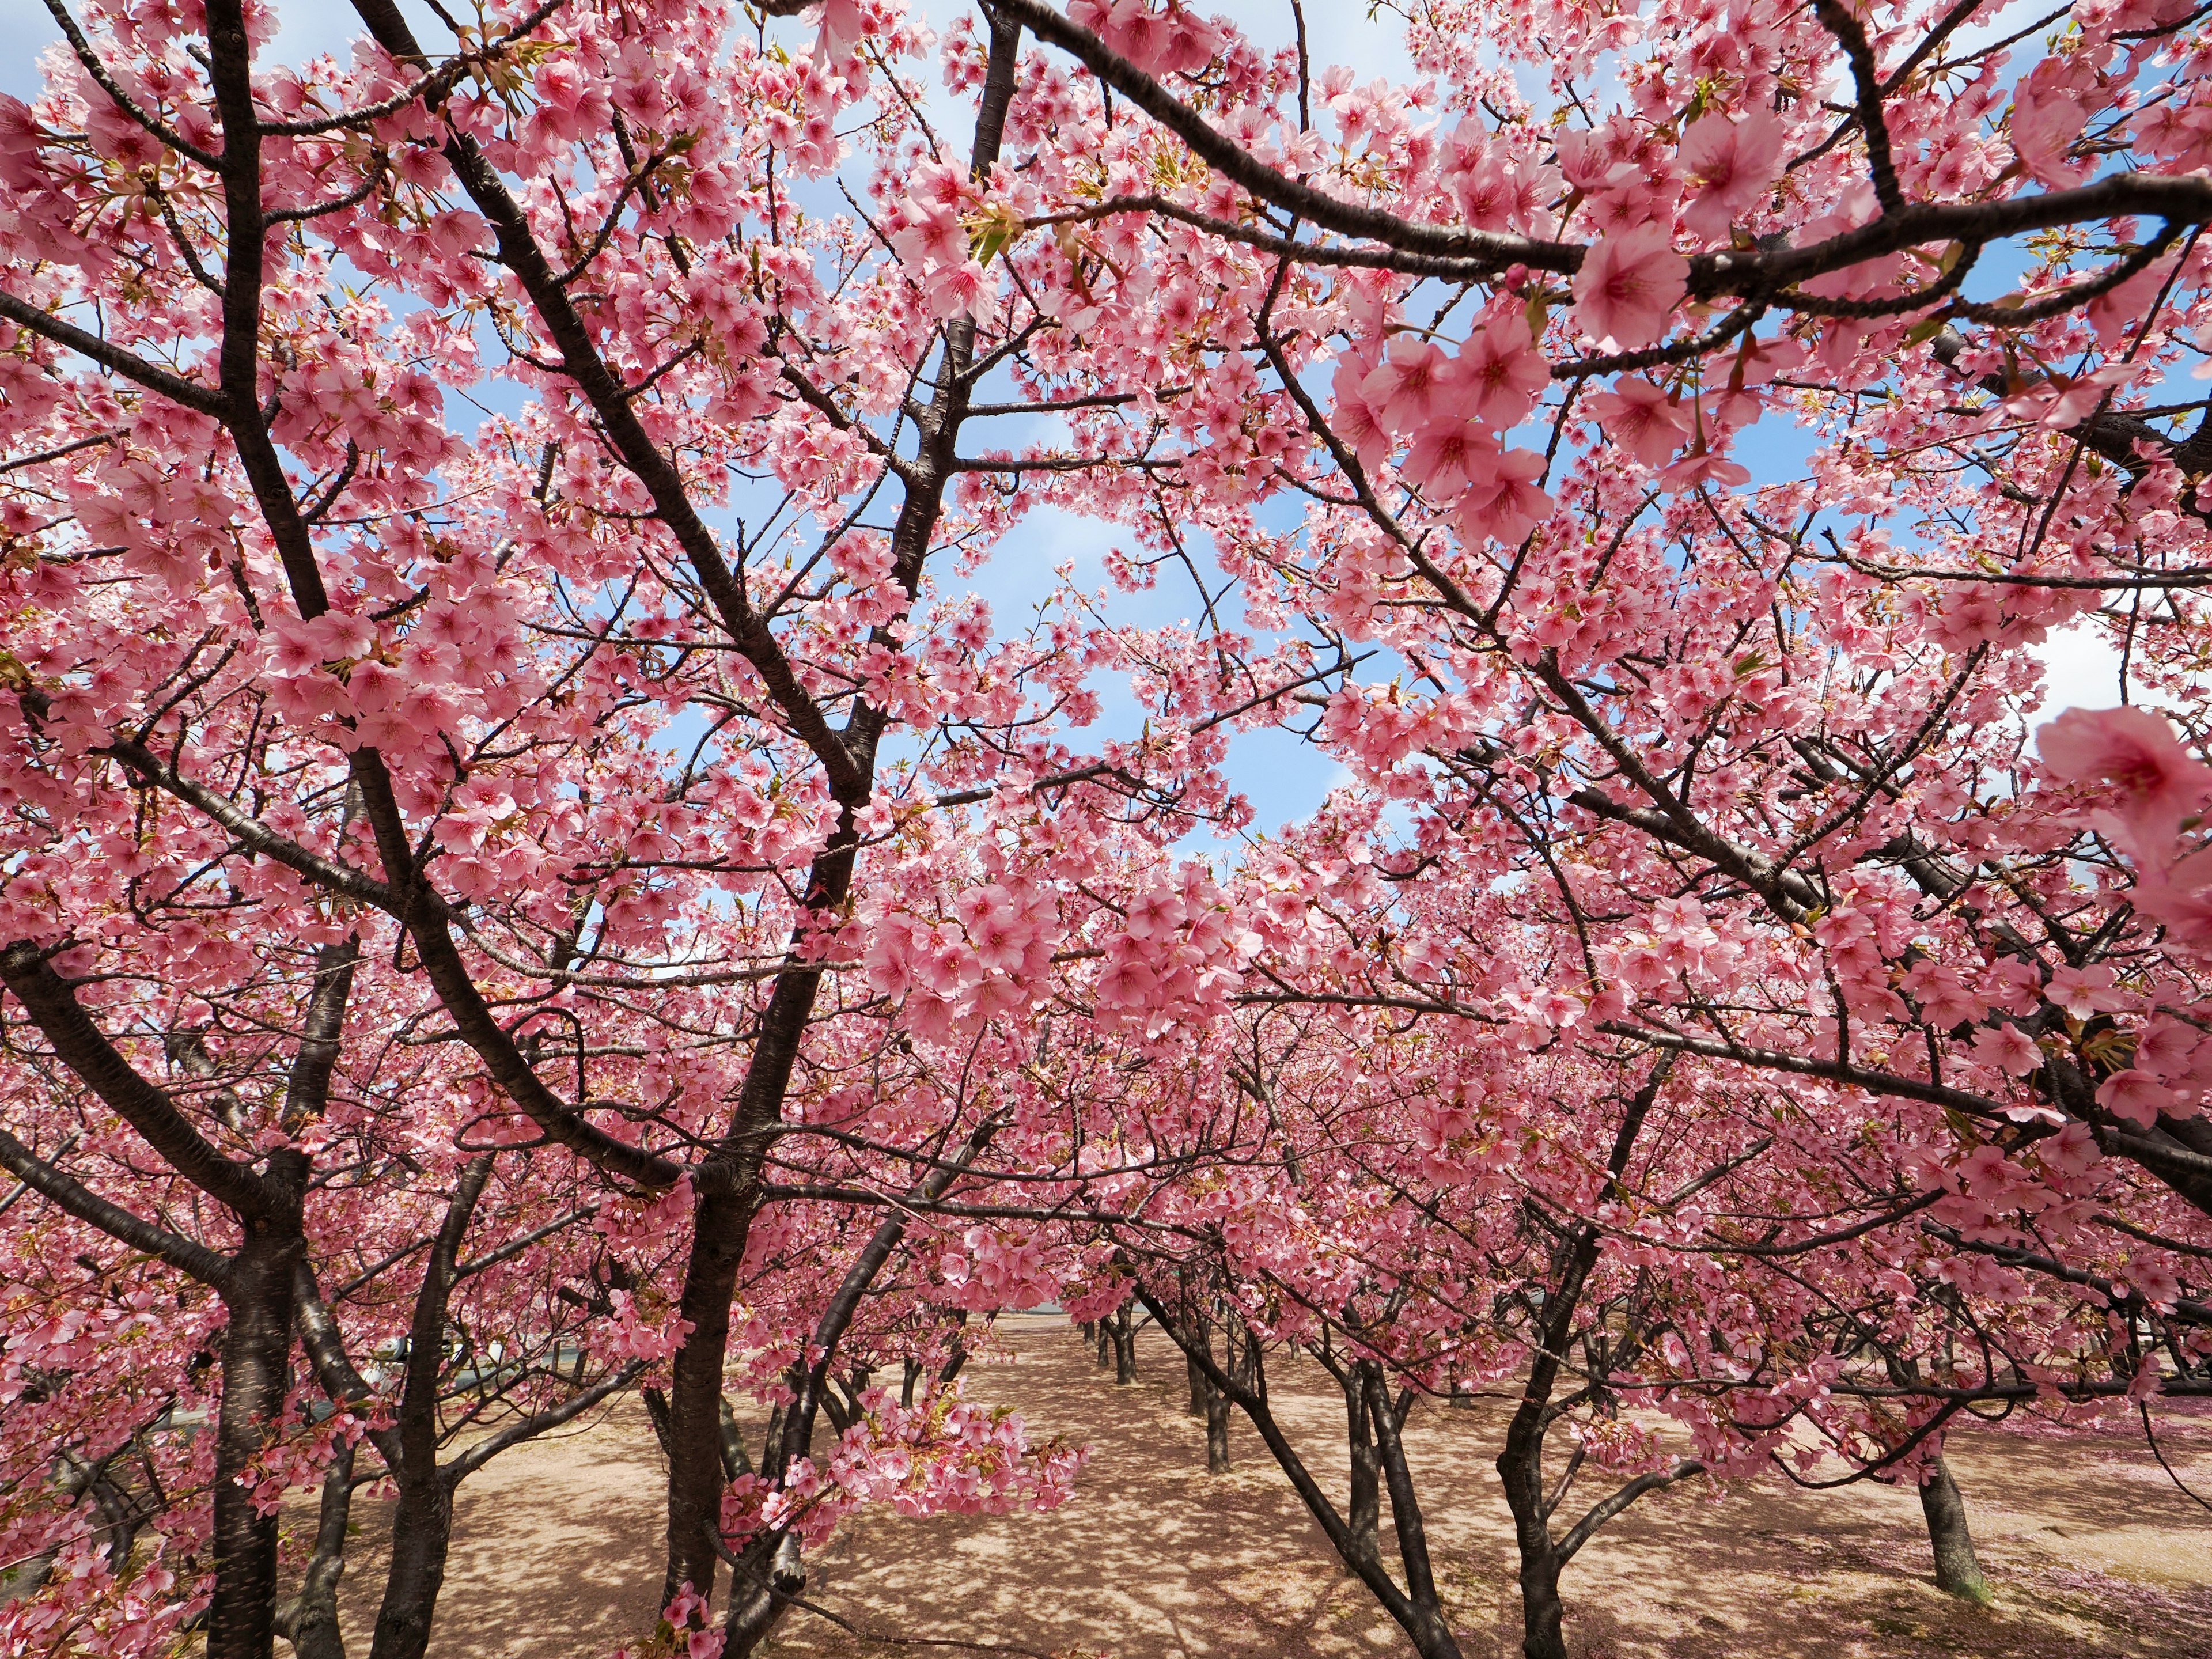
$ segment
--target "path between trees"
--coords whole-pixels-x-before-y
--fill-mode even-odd
[[[2014,1435],[1963,1431],[1947,1444],[2000,1606],[1991,1615],[1951,1602],[1931,1585],[1926,1536],[1912,1492],[1869,1485],[1808,1494],[1774,1480],[1713,1500],[1695,1486],[1655,1497],[1607,1528],[1569,1571],[1576,1659],[1900,1659],[1939,1652],[1963,1659],[2204,1658],[2212,1619],[2212,1516],[2175,1492],[2140,1439],[2118,1431],[2062,1447]],[[808,1599],[863,1632],[1072,1659],[1323,1659],[1401,1651],[1404,1638],[1340,1566],[1246,1424],[1232,1427],[1232,1473],[1206,1475],[1202,1423],[1182,1413],[1184,1374],[1156,1331],[1140,1337],[1139,1382],[1119,1388],[1059,1318],[1024,1315],[1000,1322],[1008,1362],[975,1366],[973,1395],[1018,1407],[1036,1433],[1078,1432],[1096,1448],[1072,1504],[1051,1515],[910,1519],[866,1510],[811,1559]],[[660,1462],[641,1411],[628,1406],[586,1431],[517,1450],[465,1487],[431,1659],[593,1659],[649,1627],[663,1510]],[[1419,1408],[1408,1428],[1409,1446],[1437,1489],[1462,1494],[1428,1519],[1468,1655],[1510,1659],[1519,1639],[1509,1520],[1491,1465],[1504,1412],[1487,1402],[1468,1409]],[[795,1659],[882,1659],[961,1650],[865,1639],[817,1617],[793,1616],[768,1651]],[[1279,1410],[1333,1472],[1340,1460],[1340,1401],[1285,1365],[1271,1382]],[[2212,1489],[2212,1415],[2161,1443],[2186,1480]],[[382,1541],[370,1537],[349,1580],[364,1589],[381,1583]],[[362,1517],[373,1534],[389,1510],[370,1505]],[[345,1610],[364,1634],[366,1607]]]

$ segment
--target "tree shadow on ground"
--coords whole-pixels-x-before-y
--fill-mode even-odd
[[[1018,1407],[1036,1437],[1061,1432],[1095,1449],[1072,1503],[1052,1514],[914,1518],[864,1510],[810,1559],[806,1598],[866,1635],[801,1611],[787,1619],[769,1651],[779,1659],[876,1659],[957,1652],[947,1642],[1066,1659],[1332,1659],[1410,1651],[1399,1631],[1348,1576],[1246,1423],[1232,1421],[1231,1474],[1206,1475],[1202,1425],[1185,1414],[1184,1366],[1158,1331],[1143,1333],[1138,1382],[1118,1388],[1061,1318],[1036,1316],[1000,1321],[1005,1359],[970,1368],[969,1396]],[[1807,1493],[1775,1477],[1713,1495],[1690,1485],[1650,1498],[1603,1531],[1566,1573],[1571,1651],[1579,1659],[2212,1659],[2212,1516],[2175,1491],[2137,1435],[2104,1433],[2057,1443],[1976,1427],[1948,1447],[2000,1603],[1993,1612],[1961,1606],[1934,1589],[1918,1504],[1912,1492],[1871,1485]],[[634,1401],[582,1431],[508,1452],[465,1485],[431,1659],[594,1659],[652,1628],[663,1548],[663,1463]],[[1514,1659],[1520,1644],[1510,1524],[1492,1465],[1506,1408],[1488,1400],[1466,1409],[1422,1405],[1407,1427],[1439,1575],[1467,1659]],[[1319,1480],[1340,1496],[1344,1477],[1341,1401],[1316,1367],[1273,1367],[1270,1396]],[[389,1505],[366,1502],[345,1599],[351,1650],[363,1654],[380,1583]],[[2168,1457],[2198,1490],[2212,1489],[2212,1417],[2195,1416],[2160,1439]]]
[[[1613,1522],[1568,1570],[1571,1650],[1590,1659],[1888,1659],[1942,1652],[1968,1659],[2048,1659],[2099,1653],[2207,1659],[2212,1614],[2212,1517],[2173,1490],[2138,1437],[2100,1436],[2060,1444],[1978,1429],[1957,1436],[1951,1453],[2001,1598],[1993,1612],[1964,1607],[1934,1589],[1917,1495],[1875,1485],[1807,1493],[1778,1479],[1738,1486],[1717,1500],[1699,1486],[1668,1491]],[[1061,1321],[1036,1318],[1001,1322],[1015,1363],[974,1376],[970,1392],[1022,1407],[1034,1432],[1063,1431],[1095,1447],[1074,1502],[1054,1515],[979,1518],[865,1516],[817,1558],[808,1596],[865,1631],[903,1638],[1010,1645],[1043,1654],[1110,1653],[1117,1659],[1277,1655],[1299,1659],[1410,1650],[1363,1588],[1341,1573],[1323,1537],[1241,1419],[1232,1429],[1233,1473],[1206,1476],[1201,1425],[1183,1413],[1183,1368],[1162,1336],[1147,1330],[1138,1384],[1117,1389]],[[1506,1408],[1486,1400],[1467,1410],[1423,1405],[1407,1431],[1441,1577],[1468,1659],[1511,1659],[1520,1638],[1510,1526],[1492,1466]],[[1325,1486],[1341,1495],[1341,1402],[1316,1370],[1278,1364],[1269,1376],[1273,1404]],[[821,1620],[794,1615],[773,1650],[793,1659],[883,1659],[914,1647],[860,1640]],[[2211,1474],[2212,1425],[2197,1423],[2163,1443]]]

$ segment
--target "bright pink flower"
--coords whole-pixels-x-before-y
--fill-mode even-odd
[[[2014,1076],[2025,1076],[2037,1070],[2045,1060],[2038,1043],[2018,1026],[2007,1022],[1977,1031],[1971,1048],[1977,1060]]]
[[[2193,1027],[2173,1019],[2161,1018],[2152,1021],[2139,1037],[2135,1056],[2136,1065],[2163,1082],[2172,1083],[2190,1074],[2199,1050],[2212,1044]]]
[[[1374,371],[1373,365],[1353,355],[1340,361],[1331,380],[1334,401],[1330,427],[1342,442],[1350,447],[1363,466],[1371,470],[1387,458],[1395,446],[1395,440],[1364,392],[1364,382]]]
[[[1690,432],[1690,422],[1676,400],[1647,380],[1625,378],[1616,380],[1610,391],[1595,393],[1585,401],[1588,412],[1597,422],[1603,443],[1625,449],[1646,466],[1663,466],[1671,459]]]
[[[1401,334],[1392,339],[1384,361],[1367,376],[1361,387],[1362,397],[1388,426],[1403,434],[1437,418],[1453,405],[1452,359],[1437,345],[1411,334]]]
[[[2212,770],[2188,751],[2163,716],[2134,706],[2100,710],[2070,708],[2038,730],[2038,748],[2046,765],[2061,781],[2075,784],[2106,783],[2123,795],[2122,816],[2140,828],[2163,828],[2170,836],[2182,818],[2195,811],[2212,784]]]
[[[2116,977],[2113,969],[2100,965],[2081,969],[2063,966],[2054,972],[2046,990],[2051,1000],[2075,1018],[2086,1020],[2099,1012],[2111,1012],[2124,1006],[2127,1000],[2115,989]]]
[[[2199,853],[2166,871],[2150,870],[2141,876],[2131,895],[2137,909],[2166,927],[2168,943],[2197,953],[2212,952],[2212,854]]]
[[[1752,476],[1749,469],[1720,454],[1711,452],[1701,441],[1662,471],[1659,481],[1662,489],[1678,494],[1709,483],[1731,488],[1748,483]]]
[[[1494,465],[1499,449],[1485,428],[1474,422],[1445,416],[1422,427],[1406,458],[1403,469],[1407,477],[1418,483],[1432,501],[1443,501]]]
[[[834,62],[848,57],[866,32],[859,0],[823,0],[817,21],[819,30],[814,55]]]
[[[1473,544],[1486,538],[1509,545],[1517,544],[1556,509],[1554,501],[1536,483],[1545,471],[1545,458],[1537,452],[1516,448],[1493,453],[1474,477],[1455,506],[1455,517],[1462,538]]]
[[[1785,133],[1780,121],[1765,110],[1752,109],[1739,121],[1716,112],[1693,121],[1684,133],[1680,155],[1682,164],[1701,188],[1684,206],[1684,223],[1695,234],[1715,240],[1728,238],[1733,222],[1756,204],[1784,168]]]
[[[1672,311],[1686,295],[1689,263],[1673,249],[1664,229],[1652,223],[1601,238],[1588,252],[1572,283],[1577,320],[1602,352],[1632,351],[1655,344],[1667,334]]]
[[[2114,1073],[2097,1089],[2097,1102],[2115,1116],[2141,1127],[2154,1125],[2161,1110],[2175,1101],[2173,1092],[2145,1071],[2131,1068]]]
[[[2082,135],[2086,123],[2085,105],[2052,71],[2057,67],[2048,62],[2019,87],[2010,118],[2010,135],[2016,155],[2039,182],[2053,186],[2076,184],[2087,173],[2089,162],[2069,156],[2070,149]]]
[[[1521,315],[1510,313],[1492,319],[1468,339],[1455,362],[1452,381],[1461,394],[1459,407],[1468,417],[1493,429],[1509,428],[1525,416],[1549,382],[1549,368]]]

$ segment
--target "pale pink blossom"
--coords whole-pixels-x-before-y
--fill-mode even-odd
[[[1717,111],[1702,116],[1685,131],[1680,153],[1681,162],[1699,187],[1683,209],[1683,222],[1692,233],[1715,240],[1728,238],[1733,222],[1758,204],[1784,167],[1785,133],[1781,122],[1767,111],[1753,109],[1736,120]]]
[[[2097,1103],[2117,1117],[2142,1127],[2154,1125],[2161,1110],[2174,1102],[2174,1093],[2148,1072],[2130,1067],[2113,1073],[2098,1087]]]
[[[1664,228],[1652,223],[1601,237],[1587,252],[1572,283],[1577,320],[1601,352],[1632,351],[1653,345],[1667,335],[1673,308],[1686,296],[1689,263],[1673,249]]]
[[[1648,466],[1665,466],[1690,434],[1690,420],[1678,401],[1647,380],[1625,377],[1616,380],[1610,390],[1592,394],[1586,400],[1587,411],[1597,423],[1602,442],[1623,449]]]
[[[2171,840],[2183,817],[2196,811],[2212,785],[2212,770],[2185,749],[2165,717],[2138,707],[2124,706],[2104,710],[2069,709],[2037,731],[2038,748],[2046,765],[2059,781],[2077,785],[2104,784],[2118,793],[2118,817],[2139,838]]]
[[[1457,408],[1469,418],[1494,429],[1509,428],[1528,413],[1549,382],[1549,367],[1534,343],[1524,317],[1511,313],[1494,318],[1469,337],[1455,362],[1452,381],[1461,395]]]

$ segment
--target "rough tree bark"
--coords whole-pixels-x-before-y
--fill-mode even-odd
[[[1229,1436],[1231,1402],[1227,1395],[1208,1384],[1205,1402],[1205,1413],[1208,1473],[1212,1474],[1230,1473],[1231,1463]]]
[[[1989,1606],[1996,1599],[1979,1567],[1961,1492],[1943,1459],[1938,1455],[1930,1462],[1917,1490],[1930,1537],[1937,1586],[1947,1594],[1981,1605]]]
[[[470,1159],[455,1185],[416,1297],[396,1426],[401,1462],[392,1474],[399,1493],[392,1523],[391,1563],[374,1633],[371,1659],[420,1659],[428,1644],[449,1553],[457,1466],[440,1468],[438,1406],[451,1293],[457,1279],[460,1246],[492,1169],[494,1155],[486,1152]]]
[[[1106,1324],[1111,1340],[1116,1385],[1131,1385],[1136,1382],[1136,1322],[1132,1305],[1125,1304]]]
[[[40,949],[20,942],[0,950],[0,977],[64,1064],[121,1117],[172,1168],[237,1217],[243,1237],[228,1259],[101,1199],[9,1137],[0,1137],[0,1163],[60,1207],[216,1290],[228,1312],[222,1347],[211,1540],[216,1580],[207,1616],[206,1659],[267,1659],[273,1652],[277,1566],[277,1521],[257,1511],[251,1470],[278,1421],[289,1382],[294,1270],[304,1259],[303,1207],[311,1166],[307,1154],[289,1146],[271,1151],[260,1170],[228,1158],[204,1139],[167,1092],[151,1083],[112,1046]],[[321,1105],[351,977],[350,946],[326,947],[287,1091],[283,1122],[288,1132]]]
[[[277,1516],[258,1512],[251,1469],[280,1417],[289,1380],[292,1268],[305,1249],[296,1212],[282,1222],[253,1224],[233,1262],[222,1358],[222,1396],[218,1410],[212,1541],[216,1581],[207,1620],[207,1659],[268,1659],[273,1652],[273,1614],[277,1595]],[[306,1159],[295,1152],[278,1156],[305,1167]]]
[[[1379,1560],[1380,1468],[1371,1425],[1365,1376],[1370,1362],[1356,1362],[1340,1370],[1337,1380],[1345,1399],[1350,1468],[1346,1521],[1354,1540],[1368,1558]]]
[[[345,1568],[344,1553],[349,1523],[356,1452],[351,1443],[340,1443],[326,1472],[320,1493],[314,1550],[304,1572],[301,1591],[279,1606],[275,1620],[276,1632],[292,1644],[298,1659],[345,1659],[345,1647],[338,1618],[337,1594]]]

